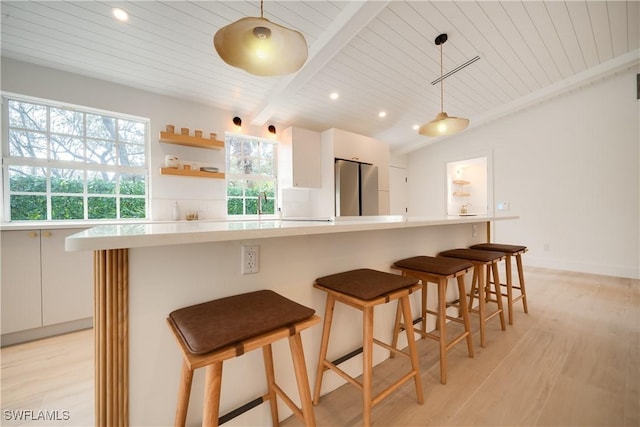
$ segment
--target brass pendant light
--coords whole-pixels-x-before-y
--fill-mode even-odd
[[[448,116],[443,107],[443,61],[442,46],[447,40],[447,34],[441,34],[435,38],[435,44],[440,46],[440,69],[441,73],[440,84],[440,98],[441,100],[440,111],[435,119],[423,125],[419,129],[419,134],[422,135],[435,137],[455,134],[467,128],[469,123],[469,119]]]
[[[260,17],[249,17],[243,18],[218,30],[214,37],[214,46],[219,55],[227,64],[244,70],[251,74],[261,76],[273,76],[293,73],[300,69],[307,59],[308,53],[306,41],[303,35],[299,32],[274,23],[263,17],[263,0],[260,4]]]

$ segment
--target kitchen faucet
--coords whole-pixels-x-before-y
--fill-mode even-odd
[[[258,195],[258,215],[262,215],[264,213],[263,209],[266,204],[267,200],[266,192],[259,192]]]

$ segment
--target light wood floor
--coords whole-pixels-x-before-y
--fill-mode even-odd
[[[530,314],[523,314],[521,305],[517,306],[514,325],[502,332],[496,321],[490,321],[486,348],[480,348],[476,321],[473,317],[475,358],[468,358],[463,343],[449,353],[448,385],[440,385],[437,345],[433,340],[418,340],[425,398],[424,405],[417,405],[411,383],[404,386],[373,409],[372,417],[376,426],[640,426],[640,281],[534,268],[526,268]],[[1,395],[2,401],[2,425],[93,425],[93,346],[92,330],[76,333],[2,349]],[[361,401],[359,392],[352,385],[346,385],[321,398],[315,412],[319,426],[359,426],[361,422]],[[69,421],[20,423],[7,420],[5,411],[13,409],[69,410]],[[405,357],[385,361],[374,368],[374,384],[383,389],[388,383],[385,375],[404,368]],[[302,425],[296,418],[290,418],[281,424],[287,427]]]

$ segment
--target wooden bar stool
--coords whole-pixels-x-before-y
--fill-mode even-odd
[[[205,390],[202,426],[216,426],[268,400],[269,399],[273,426],[279,425],[276,396],[280,397],[307,426],[315,426],[315,422],[300,332],[320,321],[314,310],[301,305],[269,290],[262,290],[211,301],[179,309],[171,312],[167,320],[183,354],[183,362],[175,421],[176,426],[185,426],[194,369],[206,367]],[[219,419],[219,406],[223,361],[239,356],[256,348],[262,348],[268,388],[266,394]],[[302,408],[297,407],[276,383],[275,378],[271,343],[288,337]]]
[[[499,290],[499,285],[494,284],[495,290],[495,299],[490,298],[491,293],[488,288],[492,282],[500,283],[497,263],[505,257],[505,254],[501,252],[478,250],[479,249],[454,249],[446,251],[440,253],[439,256],[462,259],[469,261],[474,265],[472,284],[470,294],[469,306],[469,311],[479,313],[480,323],[480,334],[481,346],[485,347],[486,322],[495,316],[499,316],[502,330],[506,330],[501,293]],[[497,309],[491,313],[487,313],[486,306],[486,302],[495,302],[497,305]],[[479,310],[473,309],[473,301],[476,293],[478,294],[479,304]],[[491,274],[493,274],[494,281],[491,280]]]
[[[401,385],[413,378],[418,402],[423,404],[423,396],[417,352],[413,334],[407,330],[409,355],[373,337],[374,307],[395,300],[400,304],[405,322],[411,322],[411,312],[409,295],[421,287],[417,279],[369,269],[359,269],[322,277],[317,279],[314,287],[327,293],[325,315],[313,403],[317,405],[319,400],[323,375],[326,370],[332,370],[363,392],[363,426],[369,426],[371,422],[371,408],[388,396]],[[338,367],[337,365],[360,353],[359,349],[332,362],[326,359],[334,309],[336,300],[363,312],[363,379],[361,383]],[[411,370],[398,380],[376,396],[372,395],[373,342],[393,352],[409,357],[411,361]]]
[[[505,265],[506,284],[500,282],[500,286],[506,288],[507,293],[502,295],[507,297],[509,325],[513,325],[513,304],[519,300],[522,300],[524,312],[528,313],[524,276],[522,262],[522,255],[529,250],[525,246],[490,243],[472,245],[470,248],[473,249],[504,252],[506,254]],[[517,266],[518,274],[519,286],[514,286],[512,276],[512,258],[515,257]],[[513,289],[519,290],[519,295],[513,297]]]
[[[402,271],[403,276],[413,277],[421,280],[422,285],[421,316],[412,323],[422,322],[420,329],[416,328],[411,324],[401,324],[400,319],[400,310],[397,311],[393,337],[392,346],[396,348],[399,332],[403,329],[411,328],[424,338],[430,338],[439,342],[440,352],[440,369],[441,383],[446,385],[447,375],[447,351],[459,342],[466,338],[469,357],[473,357],[473,345],[467,304],[466,300],[465,275],[474,265],[470,262],[459,259],[443,257],[418,256],[394,262],[392,268]],[[438,300],[437,311],[427,309],[427,283],[437,283]],[[446,303],[446,292],[448,281],[453,278],[457,279],[459,298],[458,302]],[[464,324],[464,332],[453,338],[449,341],[447,337],[446,323],[447,319]],[[426,327],[427,314],[435,315],[438,334],[427,332]],[[459,310],[459,316],[450,316],[445,313],[448,306],[457,306]]]

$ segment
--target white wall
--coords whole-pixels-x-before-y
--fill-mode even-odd
[[[200,219],[226,218],[225,180],[182,177],[160,175],[159,171],[164,162],[164,154],[174,154],[185,160],[216,166],[224,170],[224,150],[208,150],[158,143],[159,132],[168,124],[173,124],[176,128],[187,127],[191,129],[202,129],[205,135],[216,131],[219,140],[224,140],[225,131],[238,132],[232,122],[233,115],[242,116],[241,112],[235,113],[166,96],[158,95],[124,86],[10,59],[2,58],[1,67],[1,91],[47,99],[142,117],[150,119],[151,186],[150,191],[152,220],[171,220],[173,201],[178,201],[183,215],[188,210],[200,210]],[[250,126],[247,119],[240,132],[268,138],[267,124],[264,129]]]
[[[520,215],[520,220],[499,222],[495,226],[494,241],[525,244],[530,250],[524,261],[529,265],[626,277],[640,278],[639,145],[640,102],[636,98],[637,67],[565,94],[483,126],[469,130],[416,151],[409,156],[410,209],[411,215],[441,215],[444,210],[446,162],[489,155],[490,212],[497,202],[510,202],[511,210],[505,213]]]

